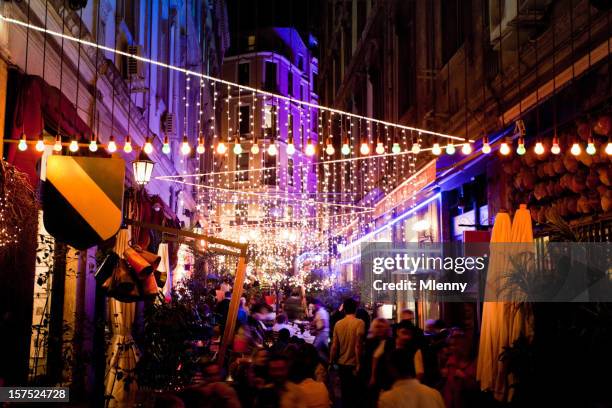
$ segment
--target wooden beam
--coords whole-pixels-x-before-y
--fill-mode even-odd
[[[242,294],[246,271],[246,259],[244,255],[241,255],[238,260],[238,264],[237,266],[229,309],[221,345],[217,357],[217,361],[220,366],[223,366],[226,354],[230,344],[233,340],[236,328],[236,324],[239,305]]]

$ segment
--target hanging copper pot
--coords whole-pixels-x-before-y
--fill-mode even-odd
[[[130,293],[136,285],[136,283],[133,277],[127,264],[124,260],[119,260],[119,261],[113,272],[113,279],[111,285],[110,290],[113,294],[118,293]]]
[[[124,257],[127,262],[134,270],[139,279],[144,279],[148,275],[152,273],[154,269],[152,265],[142,256],[140,252],[135,249],[129,246],[124,252]]]
[[[108,254],[100,265],[95,273],[94,277],[95,277],[97,283],[101,285],[104,284],[107,279],[112,276],[113,271],[120,257],[113,251]]]
[[[159,288],[163,288],[165,285],[167,278],[167,272],[161,272],[157,270],[154,273],[157,284]]]
[[[150,299],[156,297],[159,292],[158,285],[154,275],[150,274],[145,279],[141,281],[142,287],[142,297]]]
[[[161,257],[160,256],[145,250],[140,249],[139,253],[152,267],[154,271],[156,271],[161,261]],[[139,248],[134,248],[138,251]]]

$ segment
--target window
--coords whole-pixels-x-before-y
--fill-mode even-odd
[[[263,181],[262,179],[262,184],[269,186],[276,186],[277,177],[276,176],[276,156],[271,156],[266,154],[264,161],[264,168],[267,168],[262,173]]]
[[[297,60],[297,66],[302,72],[304,69],[304,60],[302,55],[298,55]]]
[[[289,71],[288,73],[288,77],[287,92],[289,96],[293,96],[293,75],[292,71]]]
[[[247,41],[247,47],[249,51],[253,51],[255,49],[256,41],[256,36],[252,35],[249,35]]]
[[[242,224],[247,222],[248,220],[248,203],[237,203],[239,204],[235,204],[235,218],[236,224]]]
[[[269,105],[264,107],[263,124],[264,130],[264,134],[266,138],[270,138],[274,137],[276,128],[276,123],[275,106]]]
[[[249,167],[249,152],[244,152],[236,156],[236,166],[235,181],[248,181],[249,175],[248,171]]]
[[[250,109],[251,109],[249,105],[241,105],[240,107],[239,114],[240,112],[239,119],[240,121],[239,126],[239,130],[240,134],[248,134],[250,131]]]
[[[237,74],[238,83],[242,85],[249,85],[250,81],[250,63],[246,62],[248,63],[239,63],[238,66],[238,76]]]
[[[265,61],[265,77],[264,86],[265,90],[270,91],[277,91],[277,63],[270,61]]]
[[[294,162],[292,158],[288,158],[287,171],[287,184],[290,186],[294,186]]]

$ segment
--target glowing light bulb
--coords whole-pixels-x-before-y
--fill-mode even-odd
[[[573,143],[573,145],[571,147],[570,151],[572,155],[576,156],[580,155],[582,150],[579,143]]]
[[[311,155],[312,157],[315,153],[315,147],[311,140],[309,138],[305,149],[305,154],[310,157]]]
[[[335,153],[335,149],[333,145],[334,144],[328,143],[325,150],[326,154],[331,156],[332,155]]]
[[[124,152],[130,154],[133,150],[131,143],[131,137],[128,135],[127,134],[124,146]]]
[[[254,154],[258,154],[260,150],[258,144],[256,142],[252,145],[251,149],[251,153]]]
[[[342,146],[341,149],[341,153],[344,155],[349,155],[350,153],[350,148],[348,144],[348,143],[345,142]]]
[[[370,152],[370,148],[368,143],[363,141],[360,147],[360,153],[363,155],[368,155]]]
[[[143,151],[147,154],[151,154],[153,151],[153,146],[151,142],[149,137],[146,137],[144,146],[143,147]]]
[[[107,146],[107,150],[109,153],[113,153],[116,152],[117,148],[117,146],[113,136],[110,136],[109,141]]]
[[[399,144],[400,143],[393,143],[392,148],[392,150],[391,148],[393,154],[397,154],[401,153],[401,148]]]
[[[205,152],[205,147],[203,137],[200,137],[196,148],[196,152],[201,155],[202,154]]]
[[[468,155],[472,153],[472,147],[470,143],[469,142],[465,142],[462,146],[461,152],[465,155]]]
[[[605,149],[606,154],[611,155],[612,155],[612,141],[608,141],[608,142]]]
[[[596,149],[594,143],[594,141],[592,137],[590,137],[586,148],[586,153],[590,155],[594,155],[596,153]]]
[[[53,148],[53,150],[57,152],[61,152],[62,148],[61,136],[57,135],[55,141]]]
[[[96,152],[98,148],[97,143],[95,139],[93,139],[92,141],[91,139],[89,146],[89,150],[92,152]]]
[[[447,145],[445,150],[447,155],[453,155],[455,153],[456,149],[454,145],[450,143],[448,144]]]
[[[27,142],[25,133],[23,134],[22,134],[21,138],[18,144],[18,149],[21,151],[23,151],[27,150]]]
[[[220,141],[217,145],[217,146],[216,150],[218,154],[222,155],[226,153],[227,152],[227,148],[226,144],[222,141]]]
[[[268,147],[268,151],[267,151],[270,156],[274,156],[278,153],[276,145],[273,143]]]
[[[385,153],[385,148],[382,142],[378,142],[376,148],[375,153],[381,155]]]
[[[555,136],[552,141],[551,152],[553,154],[558,155],[561,151],[558,138]]]
[[[45,145],[42,136],[40,136],[35,146],[35,150],[39,152],[40,152],[44,151]]]
[[[162,147],[162,153],[169,155],[171,152],[171,148],[169,143],[169,139],[167,135],[164,137],[164,141]]]
[[[433,144],[432,149],[432,154],[438,156],[440,155],[442,151],[440,146],[437,142]]]
[[[79,147],[77,141],[73,139],[70,143],[69,146],[69,150],[74,153],[75,152],[77,152]]]
[[[517,149],[516,151],[518,155],[524,155],[526,152],[524,141],[522,138],[519,138]]]
[[[510,148],[507,142],[505,141],[501,143],[500,148],[499,150],[502,155],[506,155],[510,154]]]
[[[191,148],[189,144],[187,136],[184,136],[183,139],[180,150],[183,155],[187,155],[191,152]]]
[[[413,154],[419,154],[421,150],[420,145],[418,142],[413,144],[411,150]]]
[[[294,154],[296,150],[294,145],[292,141],[289,141],[289,144],[287,146],[286,151],[288,155],[292,155]]]
[[[234,145],[233,152],[236,155],[240,155],[242,152],[242,147],[238,140],[237,139]]]
[[[488,142],[484,142],[482,148],[482,153],[487,154],[489,154],[491,152],[491,148],[489,143]]]
[[[544,154],[545,150],[545,149],[542,143],[542,142],[537,141],[535,147],[534,146],[534,151],[537,155],[541,155]]]

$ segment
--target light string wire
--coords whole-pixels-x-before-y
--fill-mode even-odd
[[[464,138],[456,136],[394,123],[328,107],[263,90],[258,89],[247,85],[242,85],[185,68],[172,65],[149,58],[133,54],[110,47],[62,33],[32,24],[0,14],[0,21],[20,26],[79,43],[79,44],[92,47],[146,63],[152,64],[188,75],[202,78],[229,86],[237,87],[245,91],[253,92],[294,103],[300,105],[322,110],[346,116],[351,118],[371,121],[377,123],[401,129],[420,132],[424,134],[455,140],[459,140],[464,141]],[[469,138],[468,142],[472,143],[475,141]]]

